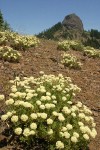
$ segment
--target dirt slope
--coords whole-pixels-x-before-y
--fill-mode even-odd
[[[90,146],[90,150],[100,150],[100,101],[100,59],[96,58],[96,59],[85,57],[81,52],[75,51],[71,51],[67,53],[72,53],[78,57],[83,64],[82,68],[81,70],[77,70],[66,68],[60,63],[61,59],[61,55],[63,52],[57,50],[57,43],[53,41],[50,41],[42,40],[40,46],[35,49],[29,49],[31,50],[25,52],[21,52],[22,54],[22,58],[19,63],[11,63],[0,61],[0,93],[2,93],[2,92],[7,95],[9,93],[8,88],[8,83],[10,79],[14,79],[14,76],[38,76],[40,70],[44,71],[47,74],[56,74],[61,73],[65,76],[67,76],[71,77],[72,81],[79,86],[82,90],[77,96],[76,99],[81,101],[92,109],[95,120],[97,124],[97,130],[98,134],[95,140],[91,142]],[[0,103],[0,112],[4,111],[4,104]],[[10,146],[6,147],[1,146],[0,150],[8,150]],[[0,136],[0,140],[1,139],[5,138],[1,135]],[[3,127],[1,126],[0,132],[2,131]]]

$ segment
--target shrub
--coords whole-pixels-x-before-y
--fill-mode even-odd
[[[89,57],[93,57],[94,58],[99,57],[100,59],[100,51],[96,49],[95,49],[92,47],[88,46],[84,48],[84,55],[87,55]]]
[[[69,40],[65,40],[67,41],[59,42],[58,45],[58,49],[62,49],[62,50],[66,51],[71,49],[79,51],[83,51],[84,49],[84,47],[81,42],[77,41]]]
[[[62,56],[62,60],[61,63],[62,63],[66,66],[71,67],[69,68],[80,69],[82,65],[81,62],[79,62],[77,58],[75,56],[68,54],[64,53]]]
[[[72,102],[72,97],[75,96],[75,93],[80,91],[80,89],[76,85],[72,84],[71,79],[68,77],[63,77],[62,73],[57,76],[51,75],[46,75],[42,72],[41,71],[41,76],[37,78],[31,77],[30,78],[26,77],[25,76],[22,80],[18,77],[14,78],[16,79],[9,82],[12,84],[11,88],[11,92],[7,101],[6,99],[7,110],[6,114],[2,115],[1,118],[3,121],[7,121],[9,125],[13,130],[14,134],[22,141],[26,141],[28,144],[36,138],[40,138],[43,139],[49,143],[49,149],[56,150],[54,149],[78,150],[78,149],[83,147],[85,148],[89,142],[91,138],[95,138],[95,137],[97,133],[95,129],[95,125],[94,120],[91,116],[92,112],[89,109],[89,108],[84,105],[80,102],[76,103],[76,104]]]
[[[18,51],[14,50],[12,50],[14,49],[8,46],[3,46],[1,47],[0,48],[0,59],[2,59],[6,61],[13,62],[19,62],[19,60],[21,56],[21,55]]]
[[[8,42],[7,38],[4,33],[6,32],[0,32],[0,47],[2,45],[6,45]]]
[[[30,36],[26,35],[28,36],[21,35],[17,33],[8,31],[4,31],[6,32],[0,32],[0,45],[8,45],[14,48],[14,49],[21,50],[25,50],[31,47],[35,47],[39,44],[39,40],[34,36]]]
[[[17,35],[14,40],[11,41],[11,46],[15,48],[15,49],[22,50],[27,50],[28,48],[35,47],[39,44],[39,40],[34,36],[27,36]]]
[[[70,41],[68,40],[61,42],[58,43],[58,49],[62,49],[62,50],[66,51],[70,50]]]
[[[83,51],[84,49],[84,47],[82,43],[77,41],[78,42],[74,41],[71,41],[70,45],[71,49],[78,51]]]

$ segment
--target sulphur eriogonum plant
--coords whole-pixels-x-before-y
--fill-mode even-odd
[[[71,49],[78,51],[83,51],[84,49],[84,45],[79,41],[72,41],[74,40],[70,41],[70,45]]]
[[[66,66],[71,67],[69,68],[80,69],[82,65],[81,62],[79,62],[77,58],[75,56],[65,53],[62,55],[62,59],[61,63],[62,63]]]
[[[96,49],[95,49],[92,47],[88,46],[84,48],[84,55],[87,55],[89,57],[93,57],[94,58],[99,57],[100,59],[100,51]]]
[[[21,54],[16,50],[15,50],[12,48],[8,46],[3,46],[1,47],[0,48],[0,59],[1,59],[11,62],[19,62],[19,60],[21,56]]]
[[[83,51],[84,47],[81,42],[72,40],[64,40],[66,41],[59,42],[58,45],[58,49],[63,49],[61,50],[67,51],[71,49],[79,51]]]
[[[39,39],[34,36],[24,35],[19,34],[15,32],[6,31],[4,32],[0,32],[0,45],[10,45],[8,46],[15,48],[13,49],[21,50],[25,50],[31,47],[36,47],[39,43]]]
[[[66,40],[66,41],[59,42],[58,45],[58,49],[62,49],[62,50],[66,51],[70,50],[70,40]]]
[[[91,138],[95,138],[95,137],[97,133],[95,128],[96,124],[94,123],[94,119],[92,118],[92,114],[91,110],[80,102],[73,103],[72,98],[76,93],[80,91],[80,88],[73,84],[72,83],[71,79],[68,77],[63,77],[62,73],[57,76],[53,75],[46,75],[42,72],[40,72],[41,76],[37,78],[33,77],[25,77],[21,79],[18,77],[14,78],[16,79],[9,82],[12,84],[11,88],[11,92],[9,96],[9,99],[5,101],[7,108],[7,112],[3,115],[1,117],[2,121],[7,121],[10,127],[12,127],[14,134],[21,140],[28,141],[26,142],[34,141],[35,138],[38,138],[43,139],[49,143],[49,149],[52,150],[58,149],[69,150],[79,150],[79,149],[84,147],[85,150],[85,148],[89,142]]]

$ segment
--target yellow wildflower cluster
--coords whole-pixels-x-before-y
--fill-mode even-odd
[[[8,61],[14,62],[18,62],[21,55],[20,53],[15,50],[24,50],[24,51],[31,47],[35,47],[39,44],[39,40],[34,36],[29,36],[21,35],[17,33],[8,31],[4,31],[6,32],[0,32],[0,47],[1,45],[0,50],[0,58],[5,60]]]
[[[62,55],[62,59],[61,63],[62,63],[66,66],[70,67],[71,68],[77,69],[81,68],[82,65],[81,62],[79,62],[77,58],[75,56],[65,53]]]
[[[86,56],[95,58],[96,57],[100,58],[100,50],[95,49],[92,47],[88,46],[84,48],[84,55],[86,55]]]
[[[71,50],[71,49],[79,51],[83,51],[84,47],[81,42],[77,41],[69,40],[64,40],[66,41],[59,42],[58,45],[58,49],[61,49],[65,51]]]
[[[95,127],[96,125],[92,116],[92,114],[91,110],[80,102],[73,103],[72,98],[76,93],[80,91],[80,88],[77,87],[77,85],[74,85],[69,77],[64,77],[61,73],[57,76],[53,75],[49,75],[43,74],[45,73],[41,71],[40,73],[40,77],[37,78],[33,77],[23,77],[25,78],[21,79],[18,77],[14,78],[16,79],[9,82],[12,84],[11,88],[11,92],[9,96],[8,100],[6,100],[7,110],[6,114],[2,115],[1,118],[2,121],[8,121],[9,126],[12,127],[13,125],[13,131],[15,135],[19,136],[19,139],[30,140],[26,142],[28,142],[36,137],[45,139],[48,141],[50,148],[48,149],[67,149],[69,148],[73,150],[83,148],[81,147],[86,147],[91,138],[95,138],[97,134]],[[2,95],[0,99],[3,99]]]
[[[21,58],[21,54],[16,50],[15,50],[12,48],[8,46],[1,46],[0,49],[0,59],[1,59],[11,62],[19,62],[20,56]]]
[[[32,47],[36,47],[39,43],[39,41],[35,36],[21,35],[17,33],[8,31],[4,31],[6,32],[0,32],[0,45],[9,45],[9,46],[14,48],[15,49],[22,50],[26,50],[28,48]]]

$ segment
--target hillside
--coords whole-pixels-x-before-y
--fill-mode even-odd
[[[68,51],[69,54],[73,54],[78,57],[83,64],[81,70],[70,69],[61,64],[61,54],[63,54],[63,51],[57,49],[57,42],[50,40],[41,40],[41,41],[38,47],[34,48],[29,48],[31,49],[24,51],[20,51],[21,55],[22,53],[22,57],[19,62],[20,63],[11,63],[6,61],[0,60],[0,93],[6,94],[6,98],[8,96],[9,92],[9,80],[14,79],[15,76],[25,77],[33,76],[37,77],[38,76],[40,71],[44,71],[47,74],[52,74],[57,75],[61,73],[65,76],[70,76],[74,84],[78,84],[76,85],[81,88],[81,92],[76,95],[75,101],[79,100],[80,101],[84,104],[90,107],[93,113],[93,115],[97,125],[97,130],[98,134],[95,139],[90,144],[90,150],[100,150],[100,113],[100,94],[99,96],[100,90],[100,58],[89,58],[86,56],[84,56],[82,52],[72,50]],[[6,146],[7,143],[5,142],[8,137],[4,135],[0,134],[0,146],[0,150],[9,150],[16,149],[17,146],[17,149],[21,150],[23,148],[20,148],[18,144],[14,141],[10,143]],[[0,114],[2,114],[5,110],[6,109],[4,103],[0,103]],[[0,133],[4,130],[6,125],[3,124],[0,119],[1,128],[0,129]]]
[[[94,47],[95,48],[96,48],[100,49],[100,33],[99,31],[95,29],[91,29],[88,31],[87,32],[84,28],[84,24],[81,19],[80,17],[75,14],[70,14],[64,17],[63,21],[61,21],[57,23],[48,29],[47,29],[43,31],[38,34],[37,33],[37,37],[42,38],[54,40],[59,41],[65,40],[67,39],[76,40],[76,39],[81,41],[83,44]]]

